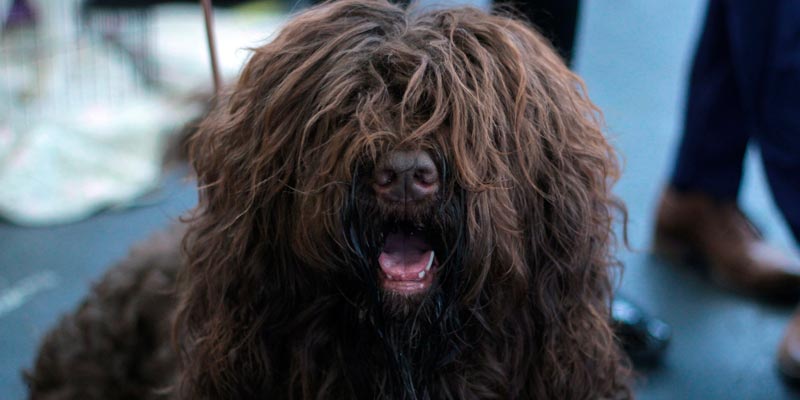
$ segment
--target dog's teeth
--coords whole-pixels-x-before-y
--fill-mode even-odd
[[[427,271],[420,271],[418,275],[419,278],[421,279],[425,276],[426,272]]]
[[[425,271],[430,271],[431,268],[434,260],[434,251],[431,251],[430,259],[429,260],[426,266]]]

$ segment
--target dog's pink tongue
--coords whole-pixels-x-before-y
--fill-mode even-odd
[[[378,261],[380,266],[383,271],[390,279],[399,280],[421,280],[429,270],[432,262],[433,252],[428,244],[421,238],[401,233],[392,233],[387,236],[383,250],[380,255]]]

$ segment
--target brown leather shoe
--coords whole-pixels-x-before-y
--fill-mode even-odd
[[[796,384],[800,384],[800,310],[794,312],[794,314],[788,325],[783,338],[779,346],[778,353],[778,368],[782,375],[791,383]]]
[[[706,195],[697,193],[680,193],[669,187],[662,196],[657,213],[654,246],[655,253],[671,260],[683,263],[698,259],[708,267],[712,279],[721,285],[751,294],[776,299],[796,299],[800,293],[800,262],[791,258],[781,250],[768,244],[757,229],[739,209],[735,202],[719,202]]]

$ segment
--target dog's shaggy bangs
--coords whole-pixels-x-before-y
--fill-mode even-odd
[[[293,18],[269,44],[255,49],[237,84],[219,102],[192,141],[191,154],[201,188],[200,201],[184,243],[188,264],[181,278],[182,299],[175,330],[184,363],[178,393],[185,399],[228,398],[540,398],[581,399],[627,395],[627,373],[607,322],[613,238],[613,211],[622,209],[609,190],[619,173],[615,155],[601,133],[599,112],[586,96],[582,81],[568,70],[546,41],[523,22],[469,8],[435,11],[405,10],[389,3],[343,0],[313,8]],[[353,235],[353,215],[364,211],[353,205],[362,178],[382,155],[396,149],[423,149],[434,154],[443,176],[441,223],[452,230],[451,250],[459,254],[450,267],[461,274],[446,277],[456,292],[446,308],[448,331],[434,362],[427,358],[410,381],[396,381],[386,355],[370,353],[381,329],[346,330],[348,326],[375,327],[364,323],[364,302],[344,277],[368,267]],[[436,381],[419,383],[428,368],[436,368]]]

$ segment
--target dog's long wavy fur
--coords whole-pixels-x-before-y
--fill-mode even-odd
[[[566,67],[544,39],[524,22],[467,8],[428,11],[402,8],[383,1],[342,0],[315,7],[292,18],[270,43],[254,49],[236,84],[222,97],[191,140],[190,154],[199,184],[199,205],[190,216],[183,246],[185,261],[178,282],[179,301],[173,333],[180,365],[171,389],[178,399],[585,399],[630,397],[629,370],[608,323],[612,273],[616,266],[612,220],[625,210],[609,191],[619,172],[616,156],[602,134],[600,113],[587,97],[582,81]],[[439,294],[399,326],[383,315],[375,265],[380,245],[375,222],[387,218],[369,191],[369,172],[382,155],[396,149],[424,149],[435,157],[442,179],[442,192],[426,217],[436,227],[446,254],[437,277]]]

